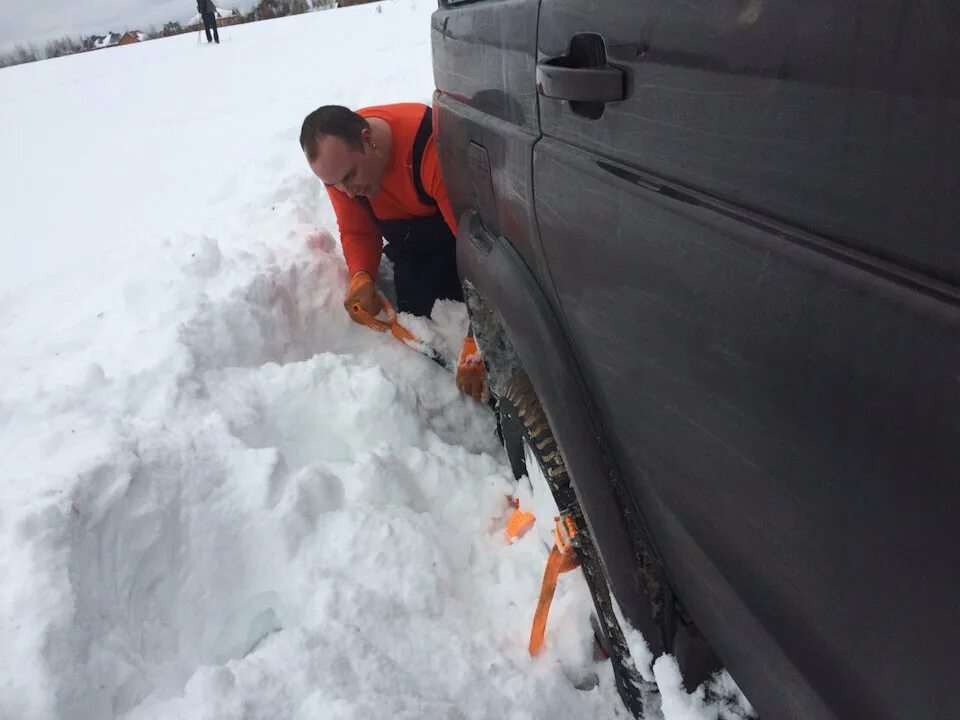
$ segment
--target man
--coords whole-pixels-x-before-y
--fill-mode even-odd
[[[437,299],[464,300],[456,265],[456,223],[441,174],[429,107],[415,102],[364,108],[354,112],[342,106],[322,106],[305,117],[299,141],[313,172],[325,185],[337,218],[343,250],[351,279],[343,304],[355,322],[362,319],[354,310],[357,306],[370,315],[376,315],[383,309],[374,282],[383,252],[393,261],[398,310],[428,317]],[[457,370],[457,386],[477,401],[481,400],[486,372],[472,337],[466,337]]]
[[[197,0],[197,9],[200,14],[204,27],[208,44],[214,40],[219,45],[219,39],[216,21],[216,8],[212,0]]]

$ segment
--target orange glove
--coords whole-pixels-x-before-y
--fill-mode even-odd
[[[381,300],[377,293],[373,279],[370,274],[364,271],[359,271],[352,278],[344,299],[345,308],[355,322],[362,323],[355,309],[358,306],[374,317],[378,315],[383,308]]]
[[[486,370],[473,336],[466,336],[457,366],[456,377],[456,383],[458,388],[477,402],[481,402],[484,394],[486,381]]]

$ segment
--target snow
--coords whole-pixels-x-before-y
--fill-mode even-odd
[[[429,17],[434,1],[397,1],[223,28],[220,46],[199,45],[191,34],[129,46],[124,53],[89,53],[0,70],[0,158],[0,427],[0,638],[7,670],[0,675],[0,717],[27,720],[275,718],[624,718],[608,665],[591,662],[590,604],[582,579],[572,572],[561,579],[542,656],[534,661],[525,651],[547,548],[536,532],[509,546],[501,533],[515,485],[495,436],[492,414],[460,395],[448,373],[409,347],[351,323],[341,307],[346,275],[326,194],[307,169],[296,141],[303,116],[324,101],[360,105],[431,98]],[[462,306],[445,302],[426,331],[455,358],[466,319]],[[691,697],[674,687],[683,718],[690,717]],[[575,689],[596,674],[594,690]]]

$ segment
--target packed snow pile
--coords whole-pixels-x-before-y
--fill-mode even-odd
[[[535,533],[510,546],[501,532],[515,484],[496,440],[492,413],[458,394],[450,375],[412,349],[350,322],[340,303],[347,278],[326,193],[308,171],[297,144],[300,121],[320,103],[356,105],[430,99],[429,0],[397,1],[221,29],[221,46],[197,46],[192,35],[131,46],[122,54],[92,53],[0,70],[0,158],[0,374],[0,637],[5,669],[0,676],[0,717],[27,720],[306,718],[624,718],[608,665],[593,663],[587,589],[575,572],[564,577],[550,617],[546,652],[534,661],[525,650],[547,548]],[[435,311],[437,337],[456,338],[466,326],[462,305],[442,302]],[[717,717],[717,712],[677,688],[675,718]]]

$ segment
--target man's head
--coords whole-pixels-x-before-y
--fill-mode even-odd
[[[359,195],[373,197],[379,191],[388,160],[384,153],[377,153],[369,122],[361,116],[342,106],[328,105],[319,108],[308,115],[302,125],[300,143],[313,172],[326,185],[335,187],[353,197]]]

